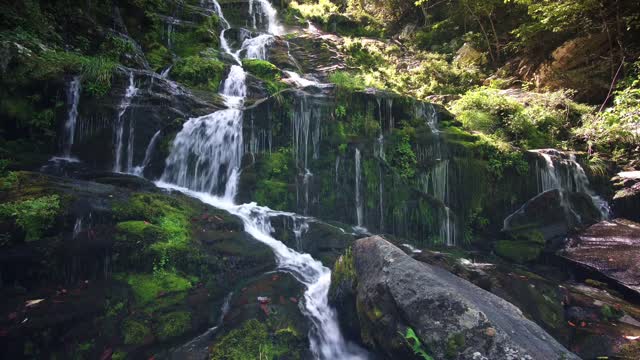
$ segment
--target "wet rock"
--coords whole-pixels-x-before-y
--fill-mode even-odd
[[[585,268],[600,275],[612,283],[637,296],[640,296],[640,224],[625,219],[617,219],[610,221],[603,221],[592,226],[577,235],[571,236],[567,246],[558,254],[565,259],[574,264]]]
[[[354,248],[355,267],[358,279],[357,294],[357,305],[363,341],[392,358],[417,358],[408,340],[415,334],[424,351],[434,358],[472,359],[481,355],[489,359],[518,359],[522,358],[537,359],[579,358],[567,350],[537,325],[526,319],[516,307],[501,299],[442,269],[418,262],[380,237],[371,237],[356,241]]]
[[[620,172],[617,176],[612,179],[617,190],[613,198],[613,211],[619,216],[635,221],[640,221],[640,171],[629,171],[627,172]]]
[[[545,242],[549,243],[563,237],[572,230],[578,227],[592,224],[596,222],[600,215],[588,195],[581,193],[572,193],[554,189],[542,193],[528,201],[514,213],[505,219],[503,231],[515,239],[531,241],[541,237]]]

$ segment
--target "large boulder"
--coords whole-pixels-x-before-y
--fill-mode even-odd
[[[357,311],[360,322],[362,339],[369,346],[375,348],[390,358],[426,358],[425,355],[438,359],[575,359],[579,358],[563,347],[540,327],[524,317],[518,308],[494,295],[442,269],[415,260],[381,237],[375,236],[358,240],[354,247],[354,261],[357,280]]]
[[[571,237],[566,247],[559,254],[572,263],[596,273],[625,290],[636,295],[640,295],[640,224],[624,219],[617,219],[610,221],[603,221],[590,227],[583,232]]]

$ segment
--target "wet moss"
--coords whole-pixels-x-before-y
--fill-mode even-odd
[[[222,360],[251,360],[260,358],[267,359],[276,359],[284,356],[288,359],[301,359],[304,346],[304,342],[296,331],[290,328],[277,329],[273,330],[268,324],[252,319],[246,322],[236,329],[231,331],[214,344],[211,349],[211,359]]]
[[[195,88],[217,92],[225,69],[225,64],[219,60],[215,59],[198,56],[189,56],[178,61],[172,70],[171,76],[176,80]]]
[[[524,263],[532,261],[538,258],[538,257],[542,251],[543,246],[541,244],[524,241],[516,241],[500,240],[495,245],[495,251],[500,256],[518,263]]]
[[[130,345],[139,345],[144,343],[146,338],[148,338],[151,334],[150,329],[143,323],[139,321],[129,319],[124,322],[122,328],[122,332],[125,344]]]
[[[184,292],[190,290],[192,286],[191,282],[186,278],[174,272],[166,271],[158,271],[152,274],[143,274],[137,273],[116,275],[116,277],[124,281],[130,285],[137,303],[141,305],[149,303],[158,297],[162,293],[169,293]]]
[[[181,336],[191,330],[191,315],[189,312],[179,311],[178,312],[174,312],[161,316],[155,332],[160,340],[166,340],[170,338]]]

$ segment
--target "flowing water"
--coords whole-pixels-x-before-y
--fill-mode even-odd
[[[331,278],[331,271],[309,255],[295,251],[271,236],[273,229],[269,218],[275,216],[291,216],[295,223],[301,218],[293,214],[274,211],[253,203],[238,205],[234,202],[243,151],[242,123],[243,115],[241,108],[246,94],[245,73],[241,66],[232,66],[221,92],[230,108],[201,117],[188,120],[174,140],[171,152],[166,161],[165,171],[157,185],[161,187],[181,191],[206,203],[229,212],[241,218],[246,232],[270,247],[274,252],[279,268],[290,273],[306,287],[303,313],[311,322],[310,339],[311,351],[316,359],[363,359],[367,357],[364,351],[346,341],[340,331],[335,310],[328,303],[328,294]],[[245,57],[266,58],[266,48],[273,40],[272,34],[280,34],[282,30],[276,19],[276,12],[267,0],[257,0],[256,4],[251,3],[251,16],[255,16],[257,21],[266,21],[269,34],[262,34],[244,41],[240,50],[234,53],[223,39],[223,49],[238,61],[243,52]],[[294,230],[298,240],[308,225],[299,222]],[[308,138],[308,129],[304,137],[305,157]],[[224,39],[225,28],[221,35]]]
[[[583,168],[576,159],[575,154],[566,154],[556,150],[550,149],[545,149],[541,150],[533,150],[533,152],[539,155],[544,161],[538,163],[536,169],[536,173],[538,184],[538,192],[542,193],[550,190],[557,189],[561,190],[561,196],[564,198],[563,192],[577,192],[589,195],[592,200],[593,204],[599,211],[602,219],[608,219],[610,216],[610,209],[606,201],[595,194],[591,187],[587,176]],[[563,201],[563,205],[570,210],[570,206],[567,201]]]
[[[135,175],[142,176],[145,168],[150,162],[157,143],[160,137],[161,131],[162,130],[158,130],[153,136],[150,141],[145,152],[145,156],[141,165],[137,166],[132,170]]]
[[[135,80],[133,72],[129,71],[129,84],[123,97],[119,107],[119,110],[116,122],[115,141],[115,162],[113,168],[114,172],[118,172],[131,171],[133,151],[133,132],[134,127],[132,121],[128,121],[129,127],[129,132],[127,150],[128,157],[127,162],[127,169],[123,167],[122,161],[124,141],[124,136],[125,120],[124,115],[131,104],[132,100],[138,92],[138,89],[135,84]]]
[[[360,151],[356,147],[355,152],[355,202],[357,225],[358,228],[363,228],[363,207],[361,191],[361,184],[362,180],[361,175],[361,155]]]
[[[74,143],[75,133],[78,114],[78,108],[80,99],[81,85],[80,77],[76,76],[69,84],[67,91],[67,101],[69,105],[69,110],[66,123],[64,127],[63,148],[63,157],[71,159],[71,150]]]

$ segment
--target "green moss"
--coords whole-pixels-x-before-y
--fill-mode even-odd
[[[464,334],[460,333],[456,333],[448,338],[447,343],[446,350],[446,354],[447,358],[455,358],[463,347],[465,346],[465,339]]]
[[[354,288],[357,284],[357,275],[355,270],[355,266],[354,259],[351,248],[347,248],[345,252],[336,262],[333,268],[332,277],[332,284],[350,283]]]
[[[54,221],[60,210],[60,197],[57,195],[50,195],[41,197],[8,203],[0,204],[0,217],[13,219],[18,226],[26,232],[26,241],[31,241],[40,239],[46,230],[52,226]]]
[[[161,69],[165,68],[171,64],[172,60],[172,55],[170,51],[163,45],[159,43],[153,43],[150,47],[146,54],[147,60],[152,68],[157,71]]]
[[[525,263],[537,259],[542,251],[543,245],[525,241],[516,241],[500,240],[495,245],[495,251],[500,256],[519,263]]]
[[[222,76],[225,69],[225,64],[216,59],[208,58],[197,56],[189,56],[178,61],[172,70],[172,77],[178,81],[182,82],[189,86],[206,90],[217,92],[219,86],[222,80]]]
[[[167,340],[167,339],[180,336],[188,332],[191,328],[191,314],[188,312],[179,311],[181,312],[174,312],[161,316],[155,332],[161,340]]]
[[[211,359],[220,360],[230,360],[277,359],[286,355],[287,358],[296,359],[300,358],[299,350],[300,342],[295,332],[286,330],[278,330],[272,333],[267,325],[253,319],[246,322],[239,328],[231,331],[214,344],[211,351]]]
[[[114,360],[125,360],[127,356],[127,353],[122,351],[117,351],[113,353],[111,359]]]
[[[171,293],[188,291],[192,286],[191,282],[187,279],[174,272],[164,271],[159,271],[153,274],[132,274],[120,275],[119,277],[130,285],[136,300],[140,305],[149,303],[156,299],[160,293]]]
[[[130,345],[138,345],[143,344],[146,338],[151,335],[151,331],[144,323],[129,319],[123,323],[122,332],[125,344]]]
[[[259,78],[263,80],[268,80],[273,81],[280,80],[281,74],[280,70],[276,66],[270,62],[265,60],[253,59],[243,59],[242,61],[243,67],[250,73]]]
[[[145,221],[124,221],[126,222],[121,222],[116,225],[116,229],[125,236],[127,241],[145,242],[144,243],[163,240],[165,236],[162,228]]]

